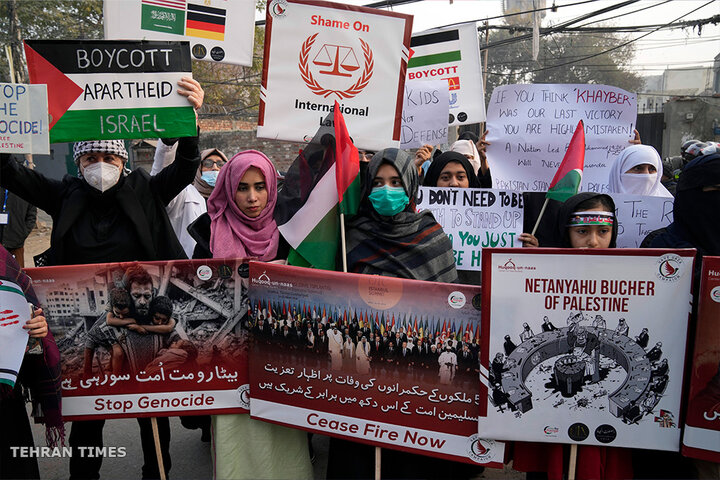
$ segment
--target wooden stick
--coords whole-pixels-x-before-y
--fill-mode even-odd
[[[381,447],[375,447],[375,480],[380,480],[381,478]]]
[[[577,444],[571,444],[569,464],[568,473],[568,480],[575,480],[576,476],[576,472],[577,450]]]
[[[531,233],[534,236],[536,232],[539,225],[541,219],[545,211],[546,207],[550,200],[546,197],[545,201],[540,212],[533,229]]]
[[[341,212],[340,215],[341,239],[342,258],[343,264],[343,272],[347,273],[347,258],[346,243],[345,232],[344,213]]]
[[[157,417],[151,417],[151,423],[155,446],[156,455],[157,459],[160,476],[160,480],[166,480],[166,475],[165,475],[163,458],[161,448],[158,428],[157,421]]]

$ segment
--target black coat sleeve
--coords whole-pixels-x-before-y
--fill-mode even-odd
[[[198,146],[198,136],[193,137],[182,137],[178,142],[178,147],[174,161],[150,179],[152,189],[160,196],[162,202],[166,206],[188,185],[193,181],[200,162],[200,156]]]
[[[54,217],[59,211],[61,204],[60,199],[63,186],[61,181],[48,178],[37,172],[19,164],[7,154],[0,154],[0,185],[29,203],[43,210]]]

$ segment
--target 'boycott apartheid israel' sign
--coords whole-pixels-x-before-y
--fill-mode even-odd
[[[309,141],[320,126],[332,122],[324,120],[337,101],[355,145],[362,149],[375,150],[399,145],[403,92],[413,16],[375,9],[321,1],[271,0],[267,5],[265,48],[258,123],[258,137],[294,141]]]
[[[472,23],[429,30],[415,34],[411,40],[411,54],[408,64],[407,77],[409,84],[414,80],[427,80],[442,79],[448,81],[450,110],[448,124],[453,125],[471,124],[485,121],[486,116],[481,66],[476,25]]]
[[[523,201],[522,194],[518,192],[488,189],[420,187],[417,203],[418,211],[430,210],[452,242],[456,266],[458,270],[481,270],[481,252],[484,247],[518,247],[522,245],[518,238],[523,228]]]
[[[494,89],[488,108],[487,139],[491,144],[486,151],[491,167],[494,188],[527,191],[546,191],[561,162],[579,120],[583,120],[585,128],[586,150],[581,190],[607,193],[610,168],[621,151],[629,145],[628,141],[633,138],[637,111],[636,96],[617,87],[601,85],[549,84],[524,84],[502,86]]]
[[[44,41],[35,40],[24,42],[31,83],[47,85],[50,120],[50,143],[100,139],[126,139],[191,136],[196,134],[195,114],[187,99],[177,93],[177,82],[184,76],[192,76],[188,42],[134,41]]]
[[[49,154],[49,135],[47,89],[45,85],[33,85],[0,83],[0,152],[11,153]]]
[[[192,54],[195,59],[248,66],[252,65],[254,34],[255,29],[254,18],[255,4],[254,0],[126,0],[104,0],[104,17],[105,39],[118,39],[139,38],[157,40],[186,40],[190,42]]]

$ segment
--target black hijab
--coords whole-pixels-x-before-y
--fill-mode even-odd
[[[609,195],[592,192],[582,192],[571,197],[561,205],[557,217],[558,221],[557,226],[559,237],[561,240],[561,247],[567,248],[571,248],[571,245],[567,225],[570,218],[573,213],[579,211],[579,206],[583,203],[593,199],[601,200],[600,198],[604,199],[606,203],[610,205],[613,218],[612,238],[610,243],[609,248],[615,248],[618,234],[618,223],[615,211],[616,211],[614,201]]]
[[[429,186],[436,187],[441,173],[447,164],[451,162],[456,162],[461,164],[466,173],[469,183],[469,188],[480,188],[480,182],[476,175],[472,166],[465,156],[457,152],[452,151],[448,151],[443,153],[433,160],[426,173],[423,182],[423,186]]]

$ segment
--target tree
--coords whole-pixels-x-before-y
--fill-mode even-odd
[[[642,77],[627,67],[634,57],[635,47],[633,43],[622,46],[629,39],[625,36],[608,33],[556,33],[540,37],[540,52],[537,63],[532,60],[531,39],[508,43],[493,48],[492,44],[505,39],[512,39],[515,33],[511,30],[497,30],[490,33],[489,40],[490,45],[488,62],[487,97],[488,102],[494,86],[516,83],[556,83],[605,84],[615,86],[634,93],[644,85]]]

